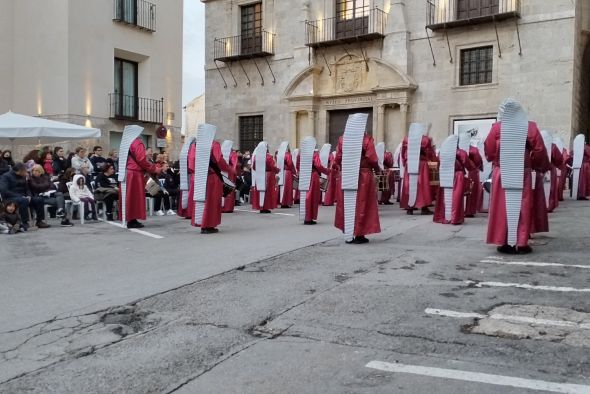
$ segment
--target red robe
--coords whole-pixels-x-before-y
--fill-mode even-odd
[[[322,193],[320,189],[320,178],[321,174],[329,174],[329,170],[322,166],[321,160],[318,152],[314,152],[313,156],[310,187],[306,195],[306,206],[305,221],[317,220],[319,208],[321,201]]]
[[[186,210],[182,208],[182,196],[180,196],[178,206],[178,216],[188,219],[192,219],[194,216],[194,208],[195,204],[194,197],[194,176],[195,166],[196,148],[196,144],[192,143],[190,147],[188,152],[187,161],[189,189],[188,192],[188,202]]]
[[[382,203],[386,203],[390,201],[391,197],[394,193],[395,189],[393,172],[390,170],[394,167],[393,158],[393,154],[390,152],[384,152],[384,159],[383,164],[385,173],[388,174],[389,180],[389,189],[381,192],[381,196],[379,202]]]
[[[464,193],[466,189],[469,178],[466,179],[465,174],[474,171],[475,165],[469,158],[468,154],[461,149],[457,149],[455,164],[454,183],[453,194],[452,199],[451,220],[447,221],[445,217],[445,203],[444,194],[446,190],[440,186],[438,190],[433,221],[437,223],[458,225],[463,223],[465,215]]]
[[[276,176],[280,170],[275,166],[275,161],[271,155],[267,152],[266,157],[266,188],[264,201],[262,206],[260,206],[260,196],[256,187],[252,187],[251,193],[254,197],[251,202],[253,210],[270,210],[277,207],[277,202],[276,191],[277,187]],[[256,164],[254,159],[253,164],[254,171],[256,169]]]
[[[238,157],[237,152],[232,151],[230,154],[228,166],[233,170],[228,174],[229,181],[230,180],[235,184],[237,177],[239,163],[238,162]],[[232,192],[227,196],[223,198],[223,213],[231,213],[234,211],[235,203],[235,192]]]
[[[280,188],[278,193],[279,203],[280,206],[291,207],[293,204],[294,193],[293,186],[293,177],[296,172],[291,153],[287,151],[284,157],[284,178],[282,189],[283,187],[283,196],[281,201],[281,197]]]
[[[492,178],[492,193],[490,199],[487,239],[487,244],[503,245],[507,243],[507,236],[508,232],[505,199],[505,191],[502,187],[501,180],[500,157],[500,141],[501,121],[493,124],[484,144],[484,149],[487,160],[493,163],[494,167]],[[524,161],[525,170],[523,180],[522,206],[517,233],[517,246],[522,247],[527,246],[531,230],[533,202],[532,179],[531,173],[532,169],[544,171],[548,166],[548,159],[543,139],[535,122],[529,122],[527,140]]]
[[[356,206],[354,236],[361,236],[381,232],[379,218],[377,194],[375,181],[373,170],[380,171],[378,160],[373,138],[365,134],[363,141]],[[335,226],[344,232],[344,204],[339,202],[344,202],[344,193],[340,182],[338,186],[338,203],[336,207],[335,222]],[[340,137],[334,164],[341,169],[342,157],[342,137]]]
[[[480,200],[480,196],[483,192],[483,188],[480,182],[480,171],[483,171],[483,161],[478,148],[476,147],[470,146],[469,151],[469,158],[473,165],[472,169],[468,173],[468,177],[472,184],[472,188],[471,193],[467,195],[465,206],[465,216],[473,216],[477,213]]]
[[[333,206],[336,201],[337,191],[338,185],[339,171],[333,166],[334,160],[334,153],[332,152],[329,157],[329,165],[330,171],[328,177],[328,188],[325,194],[323,204],[325,206]]]
[[[207,183],[205,204],[202,221],[200,225],[201,228],[215,228],[221,223],[223,190],[223,184],[221,179],[211,167],[209,167],[207,177]],[[224,159],[223,156],[220,143],[214,140],[211,149],[210,161],[217,164],[220,171],[225,172],[231,175],[234,175],[233,170]],[[193,225],[195,225],[194,220],[193,216]]]
[[[563,163],[559,168],[560,172],[558,188],[558,200],[563,202],[564,198],[564,192],[567,180],[568,169],[566,164],[570,157],[565,147],[562,151],[562,157]]]
[[[590,196],[590,146],[586,144],[584,147],[584,154],[582,164],[580,171],[580,174],[578,188],[578,193],[577,198],[582,198]]]
[[[404,165],[404,175],[403,188],[401,196],[400,207],[403,209],[416,208],[420,209],[429,207],[433,201],[430,184],[430,180],[428,164],[429,161],[438,161],[436,154],[432,146],[432,142],[430,138],[426,136],[422,136],[420,151],[419,173],[418,180],[416,201],[414,207],[408,207],[409,195],[409,184],[408,161],[408,139],[406,135],[402,144],[401,155]]]
[[[146,150],[142,141],[138,138],[133,141],[130,146],[126,169],[126,218],[127,222],[139,219],[146,220],[145,189],[146,181],[144,177],[144,173],[157,174],[161,171],[156,165],[149,162],[146,157]]]
[[[563,157],[557,146],[554,144],[552,144],[551,167],[551,189],[550,193],[549,202],[548,212],[553,212],[555,208],[557,208],[559,204],[559,188],[560,180],[557,175],[557,169],[561,168],[564,163]]]

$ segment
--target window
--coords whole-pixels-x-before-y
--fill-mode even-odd
[[[251,5],[241,6],[241,54],[243,55],[259,53],[262,51],[262,3],[256,3]]]
[[[470,85],[492,83],[493,55],[493,46],[487,46],[483,47],[473,48],[461,50],[460,75],[460,86]]]
[[[336,38],[340,39],[353,37],[367,34],[368,30],[370,0],[336,0]]]
[[[114,61],[114,68],[115,116],[137,119],[138,115],[138,65],[136,62],[115,58]]]
[[[132,24],[137,24],[137,0],[116,0],[116,18],[125,22]]]
[[[239,132],[240,148],[244,151],[248,150],[252,153],[256,147],[263,139],[263,118],[262,114],[257,116],[247,116],[239,117]]]
[[[498,14],[499,10],[499,0],[458,0],[457,5],[457,19],[460,20],[468,19]]]

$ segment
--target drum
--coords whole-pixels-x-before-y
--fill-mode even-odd
[[[226,197],[235,191],[236,187],[235,183],[230,180],[229,178],[222,174],[223,186],[223,196]]]
[[[398,168],[394,168],[390,170],[393,174],[393,179],[394,183],[398,183],[399,182],[401,178],[400,169]]]
[[[150,177],[147,182],[145,188],[146,191],[149,195],[154,196],[158,195],[159,192],[160,194],[161,188],[160,183],[155,181]]]
[[[388,172],[383,174],[376,174],[375,177],[375,182],[377,187],[377,191],[386,191],[390,189],[389,180],[389,176]]]
[[[438,186],[440,185],[440,181],[439,172],[438,162],[428,162],[429,175],[430,183],[431,186]]]
[[[293,175],[293,190],[298,190],[299,188],[299,177],[297,175]]]
[[[320,188],[321,192],[326,192],[328,188],[329,180],[330,179],[326,178],[320,177]]]

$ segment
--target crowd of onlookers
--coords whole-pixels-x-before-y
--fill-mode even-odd
[[[117,178],[119,167],[117,150],[111,150],[105,157],[101,146],[95,146],[90,153],[85,147],[77,147],[74,152],[66,153],[62,147],[45,147],[28,152],[21,161],[15,161],[10,150],[0,151],[0,233],[15,233],[37,228],[43,229],[50,227],[46,220],[46,214],[61,220],[60,225],[66,227],[73,226],[72,220],[77,219],[83,214],[85,220],[97,220],[100,212],[111,222],[116,217],[119,194],[119,184]],[[180,174],[178,161],[172,162],[166,153],[153,153],[152,148],[146,148],[147,159],[162,168],[161,175],[150,177],[157,187],[146,188],[146,195],[152,198],[155,215],[174,215],[180,199]],[[242,198],[249,194],[251,184],[250,161],[250,152],[239,153],[237,166],[240,170],[236,186]]]

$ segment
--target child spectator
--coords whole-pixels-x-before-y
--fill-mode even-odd
[[[18,207],[16,203],[11,201],[4,204],[4,212],[0,213],[0,230],[5,231],[1,233],[15,234],[16,232],[23,231],[21,228],[22,222],[21,218],[18,211]]]
[[[70,198],[73,202],[78,203],[84,203],[85,220],[97,220],[96,207],[94,197],[92,193],[88,188],[85,183],[85,177],[79,174],[74,176],[73,183],[70,188]]]

